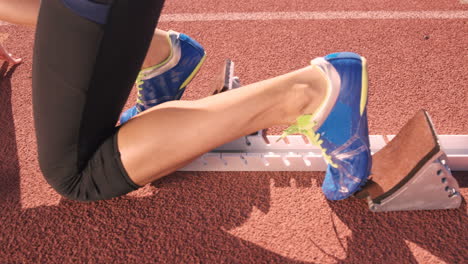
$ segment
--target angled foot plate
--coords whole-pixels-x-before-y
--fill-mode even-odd
[[[425,210],[458,208],[462,201],[459,191],[459,186],[456,180],[452,175],[449,166],[447,156],[441,148],[435,131],[427,111],[419,111],[402,129],[394,139],[373,156],[373,165],[371,173],[371,178],[362,191],[355,195],[359,198],[367,198],[369,205],[369,209],[375,212],[406,210]]]

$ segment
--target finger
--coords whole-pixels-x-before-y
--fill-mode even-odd
[[[23,60],[20,58],[16,58],[18,59],[13,58],[11,53],[8,53],[7,60],[10,63],[14,65],[19,63]]]
[[[22,62],[22,59],[21,58],[17,58],[17,59],[12,58],[11,63],[14,64],[18,64]]]

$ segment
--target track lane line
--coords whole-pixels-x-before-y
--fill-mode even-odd
[[[260,20],[326,20],[349,19],[371,19],[375,20],[386,19],[455,19],[468,19],[468,11],[410,11],[406,12],[394,11],[338,11],[340,12],[331,11],[329,12],[258,12],[236,13],[194,13],[172,14],[163,14],[160,18],[160,22],[186,22],[209,21],[237,21]]]
[[[244,21],[285,20],[328,20],[351,19],[369,19],[376,20],[389,19],[393,20],[404,19],[468,19],[468,11],[332,11],[328,12],[260,12],[230,13],[196,13],[162,14],[159,21],[162,22],[182,22],[225,21]],[[0,20],[0,26],[7,26],[12,24]],[[468,0],[459,0],[467,2],[468,4]]]

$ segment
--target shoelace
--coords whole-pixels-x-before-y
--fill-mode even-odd
[[[168,40],[169,44],[171,47],[170,55],[162,62],[156,65],[149,68],[143,69],[145,70],[140,71],[136,80],[137,92],[137,104],[139,104],[144,107],[144,103],[142,99],[143,97],[141,93],[142,89],[144,88],[140,86],[145,82],[142,79],[146,77],[149,73],[145,72],[145,71],[157,69],[159,68],[168,62],[173,56],[174,51],[173,50],[173,44],[169,36],[168,34]],[[137,108],[138,113],[140,111],[138,107]]]
[[[320,139],[321,135],[314,130],[317,123],[311,119],[313,116],[309,114],[306,115],[302,115],[297,118],[296,122],[283,131],[281,136],[278,141],[284,138],[289,135],[298,133],[303,135],[307,137],[311,144],[318,146],[322,150],[322,154],[326,162],[331,166],[338,169],[338,165],[332,161],[332,157],[327,153],[327,149],[322,146],[324,140]]]
[[[141,92],[143,89],[144,88],[140,86],[145,82],[141,79],[145,77],[145,73],[144,75],[141,71],[138,75],[136,82],[137,88],[138,89],[137,94],[137,104],[143,105],[144,104],[141,98],[142,98]]]

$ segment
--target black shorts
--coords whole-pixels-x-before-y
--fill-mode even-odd
[[[41,3],[34,48],[33,71],[33,107],[40,168],[49,184],[60,194],[70,199],[84,201],[107,199],[119,196],[139,188],[128,176],[122,164],[117,143],[117,121],[139,71],[149,46],[165,0],[48,0]]]

